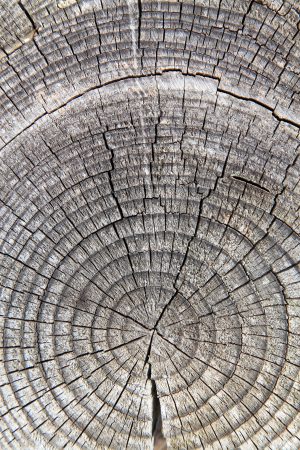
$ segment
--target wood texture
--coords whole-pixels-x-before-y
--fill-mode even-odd
[[[109,0],[0,0],[0,330],[1,334],[0,383],[0,449],[122,449],[297,450],[300,446],[300,306],[300,153],[299,140],[300,8],[297,0],[187,0],[183,1]]]

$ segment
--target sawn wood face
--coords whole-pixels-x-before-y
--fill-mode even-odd
[[[187,0],[183,1],[109,0],[0,0],[0,433],[0,449],[111,449],[298,450],[300,446],[299,335],[300,315],[300,209],[299,104],[300,8],[297,0]]]

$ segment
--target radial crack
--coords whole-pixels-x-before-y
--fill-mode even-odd
[[[18,4],[21,9],[27,18],[30,23],[32,27],[35,32],[38,32],[38,29],[33,19],[26,8],[25,7],[21,1],[19,1]]]
[[[157,393],[157,388],[155,379],[152,378],[152,368],[151,363],[148,363],[148,367],[147,378],[151,383],[152,408],[152,434],[154,441],[154,449],[159,442],[160,445],[166,442],[163,433],[162,426],[162,422],[161,407],[160,400]]]

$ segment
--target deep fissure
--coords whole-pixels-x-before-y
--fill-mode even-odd
[[[157,392],[156,380],[152,378],[152,370],[151,363],[148,362],[148,368],[147,377],[151,382],[152,407],[152,434],[154,441],[154,448],[158,442],[166,444],[166,440],[163,434],[162,426],[162,422],[161,407],[159,398]],[[147,355],[147,356],[149,360],[149,355]]]
[[[33,19],[26,8],[20,0],[18,3],[18,4],[21,9],[27,18],[29,22],[30,22],[32,27],[35,32],[39,32],[38,31],[37,27]]]

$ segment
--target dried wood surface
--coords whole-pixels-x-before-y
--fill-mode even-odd
[[[0,449],[122,449],[296,450],[300,448],[300,265],[300,112],[300,8],[298,0],[167,0],[0,0],[0,321],[1,343],[0,372]]]

